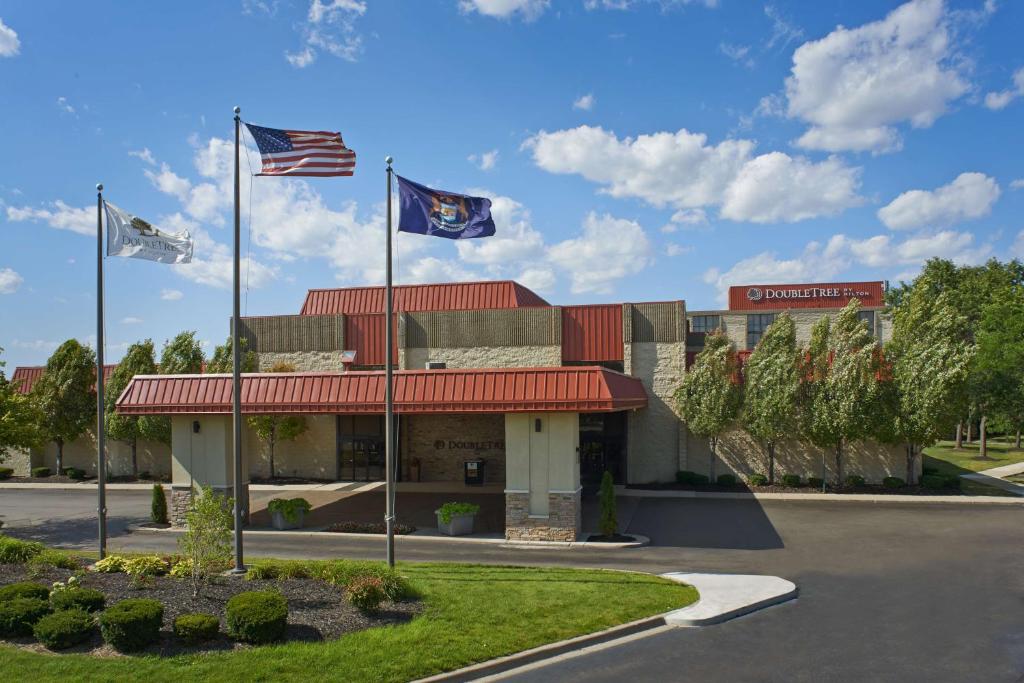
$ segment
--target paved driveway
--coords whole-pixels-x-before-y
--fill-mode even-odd
[[[799,600],[728,623],[701,629],[680,629],[530,672],[519,680],[540,681],[970,681],[1024,681],[1024,511],[1021,507],[945,505],[645,499],[622,501],[621,516],[632,531],[652,537],[653,547],[627,551],[591,549],[511,549],[500,546],[399,538],[399,559],[530,564],[566,564],[660,572],[672,570],[775,574],[795,581],[802,591]],[[94,498],[85,492],[42,492],[0,490],[0,515],[16,534],[84,548],[94,541]],[[249,556],[383,557],[383,539],[356,540],[335,537],[291,539],[253,536],[246,541]],[[172,550],[174,537],[122,533],[124,521],[147,518],[149,493],[116,491],[110,497],[113,548]]]

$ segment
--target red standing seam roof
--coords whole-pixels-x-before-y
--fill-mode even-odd
[[[393,303],[396,311],[406,312],[493,309],[550,306],[548,302],[531,290],[513,281],[485,281],[413,285],[398,285],[393,288]],[[384,286],[308,290],[300,315],[324,315],[372,313],[384,313]]]
[[[26,394],[30,393],[35,384],[45,371],[45,366],[25,366],[21,367],[16,367],[11,377],[11,381],[19,385],[17,389],[19,393]],[[108,383],[114,370],[117,366],[116,364],[104,365],[104,384]]]
[[[399,371],[395,373],[395,410],[403,414],[554,412],[610,412],[647,407],[647,395],[640,380],[599,366],[570,367]],[[384,375],[383,371],[336,373],[256,373],[243,375],[242,412],[248,414],[348,414],[384,412]],[[232,410],[231,375],[158,375],[134,377],[117,401],[117,412],[128,415],[157,414],[229,414]]]
[[[623,326],[623,304],[598,304],[594,305],[566,306],[562,307],[562,361],[600,362],[609,361],[622,361],[624,357]]]

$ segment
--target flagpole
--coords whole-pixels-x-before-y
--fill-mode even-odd
[[[233,482],[234,504],[234,568],[231,573],[244,574],[242,526],[243,522],[241,439],[241,392],[239,332],[240,322],[240,168],[239,164],[240,108],[236,106],[233,111],[235,128],[234,133],[235,147],[234,170],[234,245],[233,268],[233,309],[231,337],[232,341],[233,435]]]
[[[395,563],[394,550],[394,422],[393,395],[393,305],[392,282],[392,157],[388,155],[385,160],[387,167],[387,181],[386,185],[387,197],[386,274],[385,311],[386,319],[385,350],[385,375],[386,433],[385,437],[386,453],[385,475],[386,479],[386,523],[387,545],[386,557],[388,566],[393,567]]]
[[[107,535],[106,522],[105,481],[106,477],[105,454],[104,358],[104,310],[102,213],[103,209],[102,184],[97,184],[97,344],[96,360],[97,431],[98,531],[99,560],[106,556]]]

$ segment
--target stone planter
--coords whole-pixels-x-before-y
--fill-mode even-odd
[[[280,511],[271,513],[272,527],[278,530],[285,530],[298,529],[303,527],[305,511],[299,508],[295,513],[295,517],[294,521],[288,521]]]
[[[442,519],[441,514],[437,511],[437,521],[439,531],[443,534],[454,536],[467,535],[473,533],[474,522],[475,514],[452,515],[449,523],[445,524]]]

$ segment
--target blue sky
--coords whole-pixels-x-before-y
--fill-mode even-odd
[[[932,255],[969,263],[1024,255],[1024,134],[1019,123],[1024,112],[1024,3],[997,0],[884,2],[868,0],[828,2],[718,0],[251,0],[215,3],[93,3],[0,2],[0,81],[6,162],[0,171],[0,338],[9,366],[42,363],[63,338],[95,339],[95,183],[102,180],[109,200],[167,230],[189,229],[197,239],[193,265],[169,266],[131,259],[107,258],[107,354],[116,360],[130,342],[151,336],[158,344],[184,328],[210,344],[224,339],[230,314],[231,108],[239,104],[244,120],[273,127],[339,130],[359,157],[355,177],[301,180],[243,177],[243,249],[249,258],[244,308],[249,315],[296,313],[308,288],[381,282],[383,270],[384,155],[392,154],[399,173],[431,186],[492,197],[498,237],[460,242],[401,235],[397,282],[511,278],[535,288],[554,303],[685,299],[690,310],[722,307],[728,284],[908,278]]]

